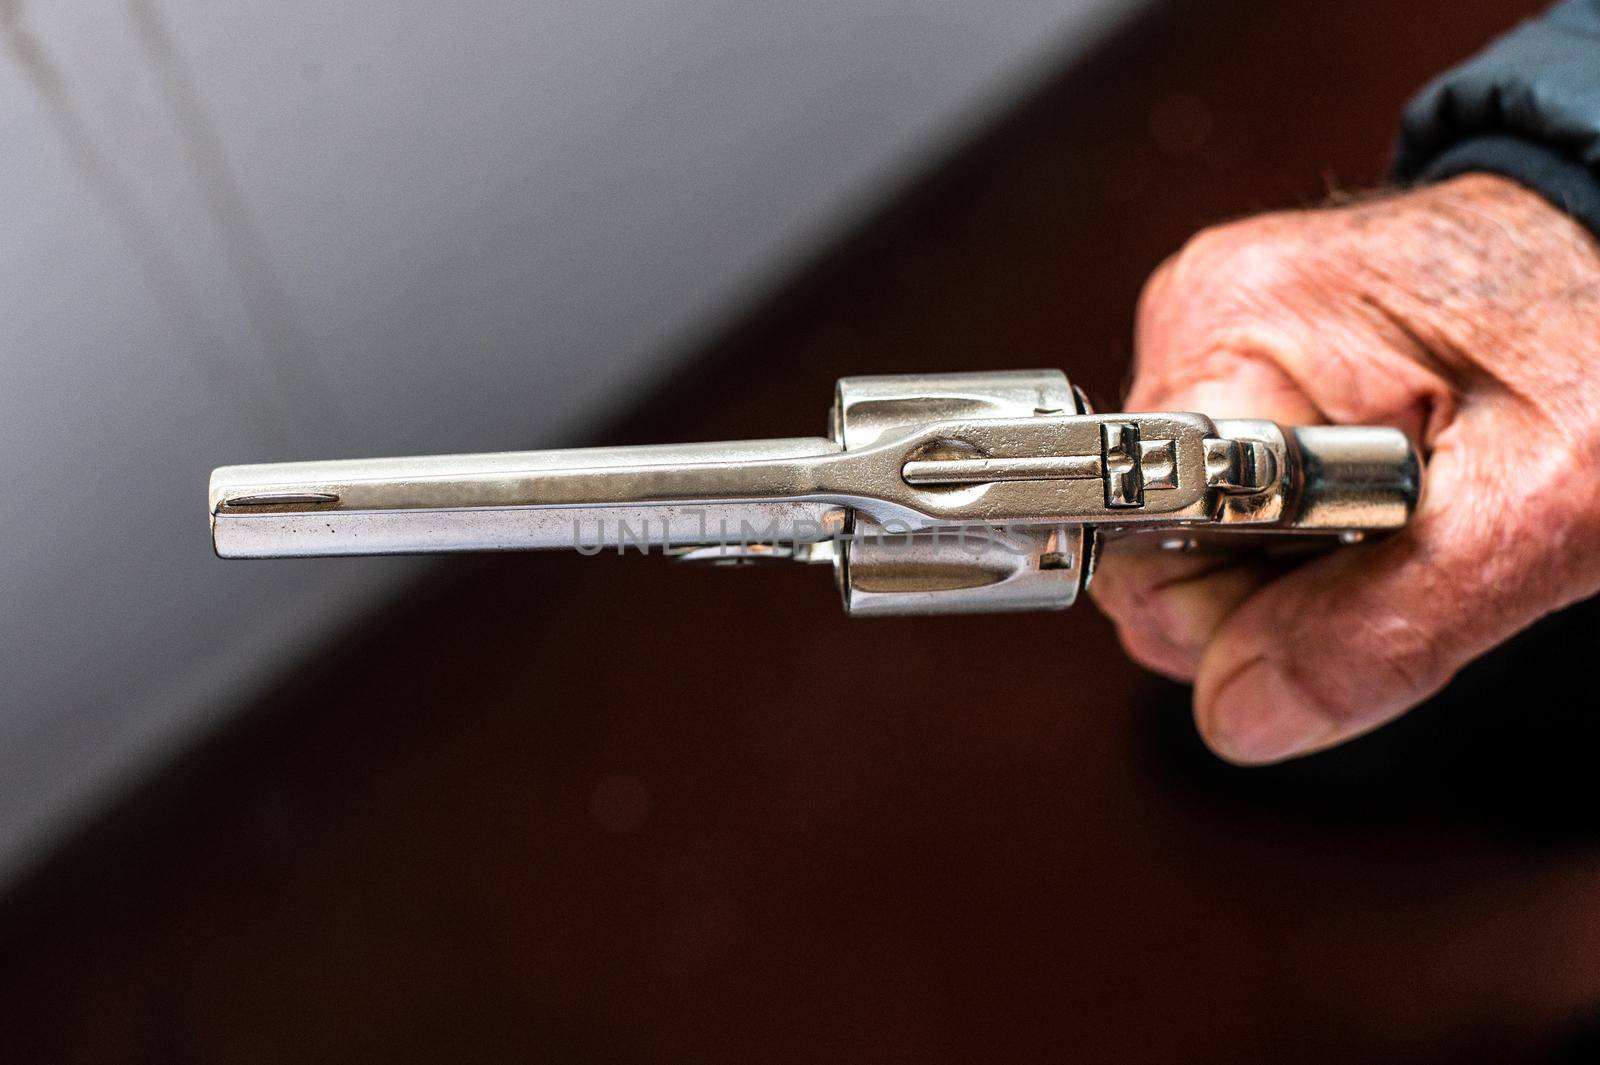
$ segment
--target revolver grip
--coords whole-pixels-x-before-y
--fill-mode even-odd
[[[1284,525],[1288,529],[1333,531],[1354,529],[1377,530],[1404,527],[1420,501],[1422,464],[1419,454],[1405,434],[1394,428],[1367,426],[1307,426],[1288,430],[1298,469],[1293,515]]]

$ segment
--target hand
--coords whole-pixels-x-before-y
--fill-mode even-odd
[[[1470,175],[1431,187],[1333,209],[1267,215],[1202,232],[1151,277],[1138,310],[1136,370],[1128,410],[1194,410],[1215,417],[1268,417],[1287,424],[1345,423],[1391,424],[1413,434],[1427,461],[1422,502],[1410,528],[1390,538],[1329,553],[1295,568],[1203,554],[1162,552],[1129,540],[1108,544],[1091,589],[1134,659],[1170,677],[1193,682],[1197,726],[1215,752],[1239,763],[1271,762],[1327,747],[1388,722],[1441,688],[1461,667],[1547,613],[1600,591],[1600,250],[1588,232],[1534,193],[1496,176]]]

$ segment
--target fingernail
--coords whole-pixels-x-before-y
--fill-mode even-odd
[[[1244,764],[1259,764],[1280,761],[1322,746],[1334,734],[1334,724],[1306,703],[1295,687],[1267,659],[1257,659],[1222,682],[1208,701],[1206,715],[1211,727],[1203,729],[1209,744],[1225,759]]]

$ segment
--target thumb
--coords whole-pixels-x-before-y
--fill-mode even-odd
[[[1181,378],[1145,372],[1137,373],[1125,403],[1128,410],[1194,411],[1215,418],[1245,418],[1268,419],[1284,424],[1317,424],[1327,420],[1305,392],[1279,365],[1244,353],[1225,349],[1210,351],[1204,365],[1192,369]]]
[[[1549,528],[1523,527],[1494,486],[1477,479],[1475,491],[1432,491],[1461,471],[1435,453],[1435,484],[1411,527],[1390,539],[1329,553],[1261,587],[1220,624],[1200,663],[1195,684],[1195,720],[1208,744],[1223,757],[1244,764],[1268,763],[1322,749],[1382,725],[1441,689],[1461,667],[1579,592],[1577,574],[1559,574],[1559,537],[1552,543]]]

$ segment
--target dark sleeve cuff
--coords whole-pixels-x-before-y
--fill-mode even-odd
[[[1420,182],[1439,181],[1471,172],[1489,172],[1511,179],[1540,194],[1554,205],[1580,221],[1593,233],[1600,237],[1600,177],[1583,164],[1563,153],[1539,143],[1509,135],[1485,134],[1460,141],[1441,152],[1411,177]]]

